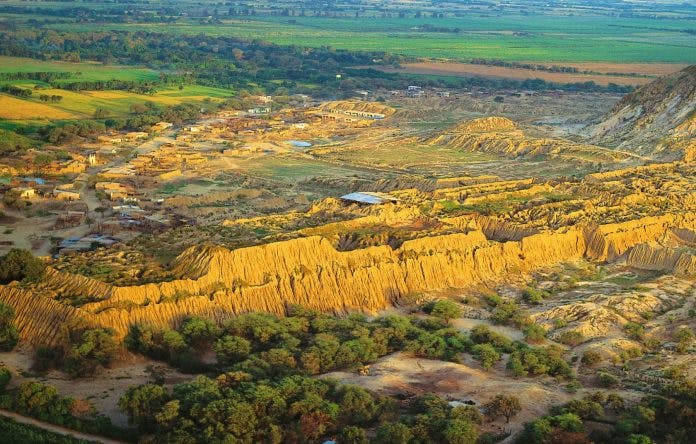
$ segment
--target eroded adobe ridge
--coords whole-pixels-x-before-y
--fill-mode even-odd
[[[0,288],[0,299],[15,307],[22,336],[34,342],[50,342],[63,322],[72,318],[83,318],[91,323],[113,328],[123,337],[133,323],[147,322],[158,325],[175,325],[187,316],[200,315],[221,319],[245,311],[262,311],[284,315],[289,303],[331,312],[361,311],[372,313],[398,303],[405,296],[420,292],[451,288],[463,288],[509,280],[539,268],[585,257],[599,261],[613,260],[628,252],[628,262],[641,268],[694,270],[693,256],[674,258],[645,250],[644,244],[662,240],[676,229],[681,233],[696,230],[696,215],[665,215],[594,227],[579,226],[529,235],[517,240],[501,242],[489,240],[479,228],[469,232],[427,237],[406,241],[397,249],[381,246],[343,252],[337,250],[326,238],[315,236],[232,250],[214,246],[193,247],[177,258],[176,269],[181,278],[168,282],[125,287],[116,287],[86,278],[50,270],[43,288],[57,292],[78,291],[77,285],[83,285],[84,293],[97,300],[78,309],[65,306],[51,299],[8,287]]]

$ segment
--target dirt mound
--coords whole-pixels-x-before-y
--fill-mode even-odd
[[[394,108],[378,102],[369,102],[353,100],[345,100],[341,101],[337,101],[327,102],[321,105],[320,109],[328,111],[355,111],[364,113],[379,114],[388,117],[392,115],[397,111]]]
[[[599,143],[633,150],[641,154],[654,154],[658,157],[666,159],[675,159],[683,156],[685,152],[677,147],[673,149],[656,149],[657,142],[662,138],[669,135],[670,131],[678,127],[688,135],[693,124],[693,114],[696,107],[696,65],[692,65],[679,72],[663,77],[641,87],[618,102],[610,113],[592,129],[592,138]],[[691,122],[682,127],[687,121]]]
[[[580,144],[568,140],[549,138],[534,138],[527,136],[523,130],[514,122],[504,117],[489,117],[476,119],[459,124],[424,142],[430,145],[443,145],[469,151],[483,152],[512,158],[541,156],[569,160],[576,162],[614,162],[628,159],[626,155],[613,151],[590,145]]]

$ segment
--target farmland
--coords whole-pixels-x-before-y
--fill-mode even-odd
[[[696,20],[660,20],[658,30],[654,30],[654,20],[600,17],[514,16],[467,16],[460,18],[426,19],[404,18],[362,18],[358,19],[311,17],[267,17],[262,19],[224,20],[214,25],[197,24],[182,21],[163,27],[156,24],[110,24],[109,29],[126,30],[144,30],[182,34],[204,33],[208,35],[222,35],[264,40],[279,44],[315,47],[330,46],[339,49],[367,51],[380,51],[412,57],[463,60],[480,57],[507,60],[546,62],[648,62],[686,63],[695,61],[696,46],[692,35],[683,31],[696,27]],[[103,25],[79,24],[56,24],[55,29],[89,31],[103,29]],[[457,29],[457,32],[433,32],[421,31],[425,25]]]

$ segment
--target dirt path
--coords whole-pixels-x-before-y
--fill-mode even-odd
[[[122,444],[125,442],[90,434],[80,432],[70,429],[52,424],[32,418],[21,415],[17,413],[1,409],[0,410],[0,415],[11,419],[19,423],[36,427],[57,434],[87,441],[108,444]]]

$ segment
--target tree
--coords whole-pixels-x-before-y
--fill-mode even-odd
[[[402,423],[396,422],[398,423],[390,423],[384,424],[378,428],[375,439],[378,444],[408,444],[410,441],[413,435],[409,427]]]
[[[204,350],[220,335],[221,329],[216,324],[209,320],[196,317],[194,317],[189,319],[182,325],[181,332],[188,344],[192,346],[197,350]]]
[[[34,256],[28,251],[20,249],[12,249],[0,259],[0,284],[6,284],[16,280],[22,280],[34,282],[39,280],[43,277],[46,266],[44,262]]]
[[[213,348],[217,356],[218,362],[228,365],[245,359],[251,351],[251,343],[247,340],[238,336],[226,335],[216,341]]]
[[[11,373],[6,367],[0,367],[0,392],[4,391],[8,384],[11,379],[12,374]]]
[[[74,377],[88,376],[94,374],[99,367],[109,365],[114,358],[118,349],[118,344],[114,336],[115,332],[111,329],[98,328],[92,329],[79,325],[68,325],[63,328],[59,337],[59,360],[62,360],[63,368],[67,373]]]
[[[473,347],[472,351],[477,360],[481,362],[482,367],[486,370],[488,370],[493,367],[494,364],[500,360],[501,356],[491,344],[485,343],[487,344],[478,344]]]
[[[462,316],[462,310],[460,306],[454,302],[449,300],[440,300],[435,302],[433,306],[430,314],[443,320],[447,323],[452,319],[457,318]]]
[[[19,339],[19,334],[16,327],[13,322],[15,313],[14,308],[8,304],[0,303],[0,351],[11,351],[16,345]]]
[[[486,413],[491,418],[496,418],[502,416],[506,418],[506,423],[509,423],[509,420],[521,411],[521,404],[519,398],[513,395],[507,395],[497,394],[486,406]]]
[[[339,442],[342,444],[368,444],[369,442],[365,430],[359,427],[355,426],[346,426],[341,430]]]
[[[155,428],[157,421],[156,417],[162,410],[165,404],[170,401],[170,395],[163,386],[150,384],[129,388],[125,394],[119,399],[118,404],[119,408],[127,414],[129,423],[134,424],[142,431],[151,431]]]
[[[65,424],[70,417],[72,399],[61,397],[55,387],[49,385],[31,381],[22,383],[19,388],[15,400],[15,406],[19,412],[39,419],[61,425]]]
[[[448,421],[443,433],[447,443],[452,444],[474,444],[477,442],[478,436],[476,429],[472,423],[462,418],[456,418]]]
[[[338,390],[340,413],[339,419],[346,424],[358,424],[367,423],[373,419],[377,410],[374,400],[371,394],[361,387],[345,385],[340,387]]]

